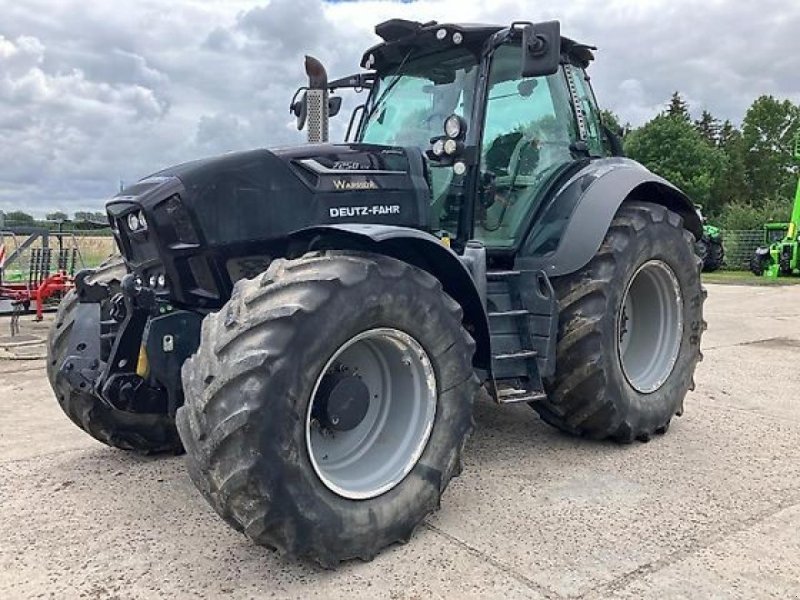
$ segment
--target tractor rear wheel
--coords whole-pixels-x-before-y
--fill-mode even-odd
[[[479,387],[471,363],[475,344],[462,326],[462,311],[430,274],[398,260],[368,253],[329,252],[309,254],[297,260],[276,260],[260,278],[238,282],[226,307],[204,320],[199,351],[183,365],[184,404],[177,414],[178,428],[186,449],[190,475],[209,503],[230,524],[256,542],[290,556],[307,557],[329,567],[349,558],[371,559],[382,547],[407,539],[427,515],[437,508],[449,480],[460,472],[461,451],[472,428],[472,404]]]
[[[554,279],[553,283],[559,302],[559,326],[555,377],[546,382],[549,394],[548,401],[532,404],[545,421],[567,432],[597,439],[610,438],[620,442],[647,441],[655,433],[665,432],[673,416],[682,412],[684,396],[693,386],[693,374],[700,355],[700,339],[705,326],[701,312],[705,294],[700,281],[700,259],[693,251],[694,238],[683,228],[680,216],[660,205],[643,202],[630,202],[622,205],[612,222],[604,241],[593,259],[580,271]]]
[[[107,445],[125,450],[148,454],[165,452],[174,453],[180,452],[182,447],[172,418],[167,415],[131,413],[110,408],[96,396],[85,391],[73,388],[64,378],[57,378],[58,369],[68,355],[68,344],[78,302],[78,297],[74,291],[69,291],[60,303],[54,324],[50,330],[47,343],[48,356],[47,363],[47,375],[60,406],[71,421],[97,440]],[[119,282],[127,271],[121,257],[115,255],[99,266],[89,278],[89,282],[99,281],[113,285]]]

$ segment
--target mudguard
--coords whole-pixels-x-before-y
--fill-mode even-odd
[[[465,326],[477,344],[473,362],[475,367],[489,371],[491,364],[490,337],[487,317],[481,296],[469,271],[456,254],[434,236],[419,230],[397,226],[358,224],[336,224],[310,227],[290,233],[290,240],[309,250],[336,249],[353,249],[379,253],[399,259],[429,272],[441,282],[445,292],[453,298],[463,309]]]
[[[702,224],[690,199],[681,190],[635,161],[626,158],[616,157],[592,161],[572,176],[555,192],[531,227],[520,249],[516,263],[517,268],[527,270],[542,270],[550,277],[571,273],[585,266],[597,252],[617,210],[624,201],[638,200],[661,204],[683,217],[684,227],[698,239],[702,236]]]

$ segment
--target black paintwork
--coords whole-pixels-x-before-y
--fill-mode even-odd
[[[702,234],[702,225],[690,199],[676,187],[631,159],[616,157],[585,161],[578,170],[567,170],[560,180],[555,180],[550,199],[544,203],[531,223],[516,256],[515,264],[519,269],[544,271],[550,278],[576,271],[588,263],[600,245],[615,213],[623,201],[637,199],[663,204],[683,217],[685,227],[699,239]]]
[[[521,35],[521,27],[531,22],[515,22],[511,27],[485,24],[438,23],[434,21],[423,23],[401,19],[392,19],[376,26],[375,31],[385,41],[372,47],[365,52],[360,63],[362,67],[382,71],[395,68],[407,57],[418,57],[453,47],[452,34],[458,32],[462,37],[462,46],[471,49],[477,54],[482,53],[487,43],[497,34],[506,31],[516,32]],[[566,56],[584,66],[594,59],[592,51],[595,47],[577,42],[567,37],[561,36],[561,50]],[[442,29],[447,30],[447,36],[443,39],[437,38],[437,32]]]
[[[264,269],[272,258],[285,255],[288,235],[313,225],[342,223],[372,223],[426,229],[428,222],[429,189],[421,150],[361,145],[320,145],[278,150],[256,150],[196,161],[166,169],[121,192],[106,205],[127,264],[147,282],[151,273],[166,272],[172,299],[181,304],[211,308],[221,306],[229,295],[233,281],[244,275],[253,276]],[[129,230],[126,219],[129,213],[143,209],[148,223],[147,231],[136,233]]]

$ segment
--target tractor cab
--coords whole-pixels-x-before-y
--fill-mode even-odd
[[[548,189],[566,173],[594,158],[611,155],[615,142],[603,128],[597,106],[585,69],[593,58],[591,47],[560,36],[559,23],[515,23],[509,28],[479,25],[456,25],[393,20],[377,26],[375,31],[385,41],[366,51],[360,65],[372,72],[339,79],[328,86],[333,92],[340,87],[370,88],[367,100],[354,111],[348,131],[354,143],[418,148],[425,154],[430,187],[429,229],[453,240],[457,246],[472,238],[481,241],[490,250],[513,251],[518,247],[532,215],[540,207]]]

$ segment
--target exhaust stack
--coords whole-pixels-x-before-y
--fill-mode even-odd
[[[306,120],[308,143],[327,143],[329,138],[329,127],[328,84],[327,73],[321,62],[314,57],[305,56],[305,69],[309,79],[308,89],[305,96],[307,116]]]

